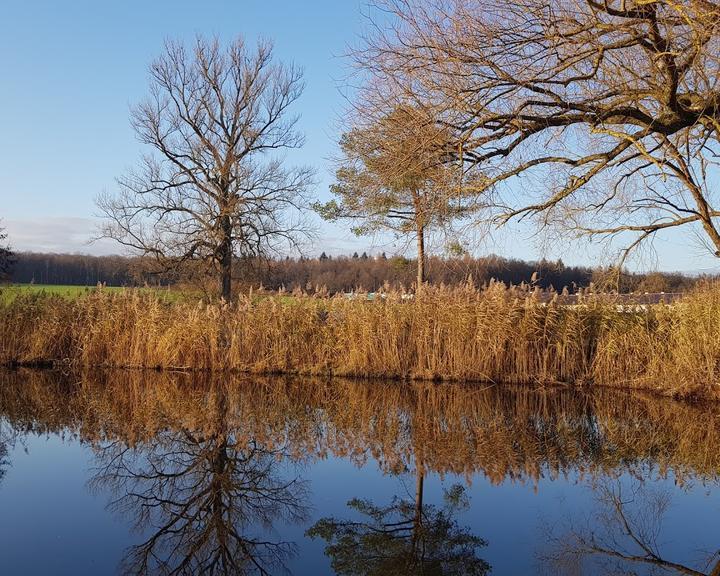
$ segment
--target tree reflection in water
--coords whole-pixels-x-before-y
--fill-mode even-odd
[[[216,425],[212,432],[167,429],[132,448],[119,440],[101,445],[97,451],[99,465],[91,484],[98,489],[110,489],[116,496],[110,507],[133,518],[137,530],[149,536],[128,551],[122,567],[123,573],[172,575],[177,574],[271,574],[282,568],[295,551],[294,543],[282,541],[273,530],[273,525],[302,522],[307,518],[309,496],[306,483],[298,477],[284,478],[282,467],[286,452],[282,446],[269,448],[253,440],[242,440],[225,425],[227,410],[225,398],[222,394]]]
[[[352,521],[329,519],[313,532],[324,537],[339,563],[345,552],[347,574],[407,574],[421,565],[426,572],[482,574],[488,568],[476,555],[483,542],[461,527],[447,506],[433,507],[423,502],[425,473],[471,478],[480,475],[493,484],[561,479],[569,475],[598,483],[604,478],[647,477],[647,465],[663,478],[672,475],[678,482],[717,481],[720,464],[720,423],[716,406],[678,402],[639,391],[581,390],[555,388],[496,387],[280,378],[161,373],[100,371],[76,376],[22,371],[0,373],[0,415],[20,441],[27,434],[60,434],[88,444],[98,452],[95,488],[113,491],[113,506],[133,518],[143,541],[129,551],[125,568],[136,573],[277,573],[295,549],[272,532],[272,527],[306,519],[308,491],[291,463],[331,457],[360,465],[373,460],[385,475],[417,470],[415,496],[380,502],[353,500]],[[579,559],[608,557],[588,545],[601,545],[597,528],[593,540],[564,538],[563,545],[575,544],[575,553],[555,554],[553,573],[574,573],[568,566]],[[620,553],[672,562],[651,539],[648,550],[624,549]],[[669,566],[641,561],[623,573],[665,569]],[[361,552],[379,556],[375,562],[362,565],[351,556],[355,544]],[[714,566],[699,564],[684,574],[718,574]],[[652,532],[635,531],[640,541]],[[523,557],[526,549],[512,550]]]
[[[442,508],[423,503],[422,472],[417,472],[415,501],[396,497],[386,506],[378,506],[369,500],[352,499],[347,506],[363,519],[358,521],[324,517],[307,531],[311,538],[321,538],[327,542],[325,553],[330,559],[334,573],[344,576],[367,576],[460,575],[480,576],[488,573],[491,567],[477,555],[478,549],[486,545],[485,541],[459,525],[454,517],[458,510],[468,505],[463,486],[456,485],[446,492]]]
[[[669,491],[647,487],[643,479],[635,478],[625,482],[616,479],[601,481],[592,486],[597,508],[582,526],[572,525],[563,533],[552,538],[550,551],[539,556],[547,574],[560,575],[586,574],[643,575],[667,575],[720,576],[720,552],[700,554],[705,557],[694,566],[674,561],[663,550],[663,526],[671,501],[671,495]]]
[[[0,483],[3,480],[10,462],[8,458],[9,454],[9,450],[12,446],[14,442],[14,436],[15,434],[12,428],[1,419],[0,420]]]

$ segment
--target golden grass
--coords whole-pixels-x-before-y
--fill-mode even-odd
[[[493,284],[481,291],[471,287],[427,289],[418,299],[407,301],[395,293],[370,301],[300,295],[293,298],[241,296],[233,307],[197,302],[166,302],[151,294],[99,292],[73,301],[46,295],[20,297],[0,307],[0,364],[58,361],[75,367],[130,367],[303,374],[410,379],[532,383],[594,384],[650,389],[664,394],[715,398],[720,396],[720,284],[707,284],[672,305],[655,305],[646,310],[620,310],[609,297],[587,295],[578,306],[566,306],[557,298],[545,304],[528,290]]]

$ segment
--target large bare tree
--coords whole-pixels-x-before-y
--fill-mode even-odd
[[[304,89],[302,74],[296,67],[274,62],[271,43],[261,42],[251,50],[240,37],[223,49],[217,40],[198,38],[191,50],[176,42],[166,42],[165,51],[150,67],[150,98],[132,110],[132,124],[139,140],[152,151],[143,157],[139,168],[119,179],[119,193],[100,197],[98,203],[106,222],[101,233],[142,254],[155,256],[164,265],[203,261],[220,274],[221,297],[230,302],[232,295],[232,267],[234,257],[256,256],[294,246],[309,231],[301,216],[314,171],[306,167],[285,167],[282,151],[300,147],[305,139],[296,128],[298,118],[289,111]]]
[[[456,111],[457,128],[463,135],[463,161],[469,166],[483,165],[484,187],[503,185],[506,201],[499,203],[501,221],[536,215],[542,224],[559,221],[566,227],[588,236],[622,237],[628,250],[666,230],[681,227],[695,230],[715,255],[720,256],[719,200],[715,191],[720,153],[720,3],[708,0],[520,0],[510,3],[493,0],[380,0],[383,9],[392,13],[391,25],[379,25],[356,55],[358,63],[370,75],[429,102]]]

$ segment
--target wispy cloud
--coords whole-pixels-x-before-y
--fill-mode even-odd
[[[20,251],[58,253],[79,253],[96,255],[121,254],[125,252],[122,246],[111,240],[105,239],[92,241],[100,221],[94,218],[82,217],[39,217],[31,219],[3,219],[0,223],[7,231],[9,241],[13,250]],[[345,237],[333,234],[324,236],[319,240],[306,247],[304,254],[315,257],[323,250],[331,254],[341,254],[377,248],[374,244],[366,239],[358,239],[349,234]],[[382,245],[381,249],[387,249],[387,245]]]
[[[108,239],[91,241],[97,230],[100,219],[88,217],[59,217],[48,216],[29,219],[0,219],[0,226],[5,228],[8,234],[8,240],[13,250],[52,253],[77,253],[97,255],[122,254],[127,252],[120,244]],[[379,235],[368,238],[357,238],[342,226],[323,225],[318,239],[303,250],[306,256],[318,256],[322,251],[334,255],[351,254],[355,251],[375,254],[385,251],[389,254],[412,252],[412,248],[388,235]],[[644,264],[631,266],[633,270],[646,271],[658,268],[665,271],[683,271],[691,274],[718,273],[717,259],[688,250],[689,246],[685,238],[678,239],[671,236],[655,247],[663,255],[662,266]],[[473,250],[477,254],[495,253],[529,259],[540,258],[539,251],[519,242],[523,235],[517,235],[513,241],[483,244],[482,249]],[[582,243],[574,248],[568,245],[562,254],[550,253],[540,255],[550,258],[562,257],[567,265],[590,265],[599,261],[597,246],[593,249]]]
[[[26,251],[60,253],[81,253],[99,255],[123,253],[122,247],[115,242],[108,240],[91,241],[97,229],[98,221],[92,218],[76,217],[40,217],[32,219],[11,219],[3,220],[1,224],[6,230],[11,247],[17,251]]]

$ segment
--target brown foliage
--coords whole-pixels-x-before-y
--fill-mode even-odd
[[[365,101],[384,93],[399,94],[437,111],[438,121],[454,126],[465,146],[460,155],[471,173],[480,169],[480,189],[495,188],[501,220],[536,215],[541,224],[558,223],[582,235],[623,238],[628,250],[674,227],[699,230],[711,253],[720,254],[719,213],[712,182],[717,173],[720,96],[717,84],[720,38],[720,4],[711,0],[518,0],[511,2],[491,0],[376,0],[383,18],[392,20],[390,26],[378,23],[355,56],[361,73],[370,78],[359,98]]]
[[[651,389],[663,394],[717,397],[720,333],[716,320],[720,312],[720,288],[711,284],[672,304],[645,306],[619,305],[609,296],[587,294],[570,306],[561,295],[542,302],[539,292],[493,284],[481,291],[471,287],[431,289],[416,299],[405,299],[401,293],[378,294],[374,300],[306,296],[242,296],[233,307],[199,302],[164,302],[152,294],[98,292],[72,301],[46,296],[20,297],[0,307],[0,362],[8,364],[53,361],[79,367],[102,366],[272,373],[319,374],[360,377],[528,383],[583,383]]]

